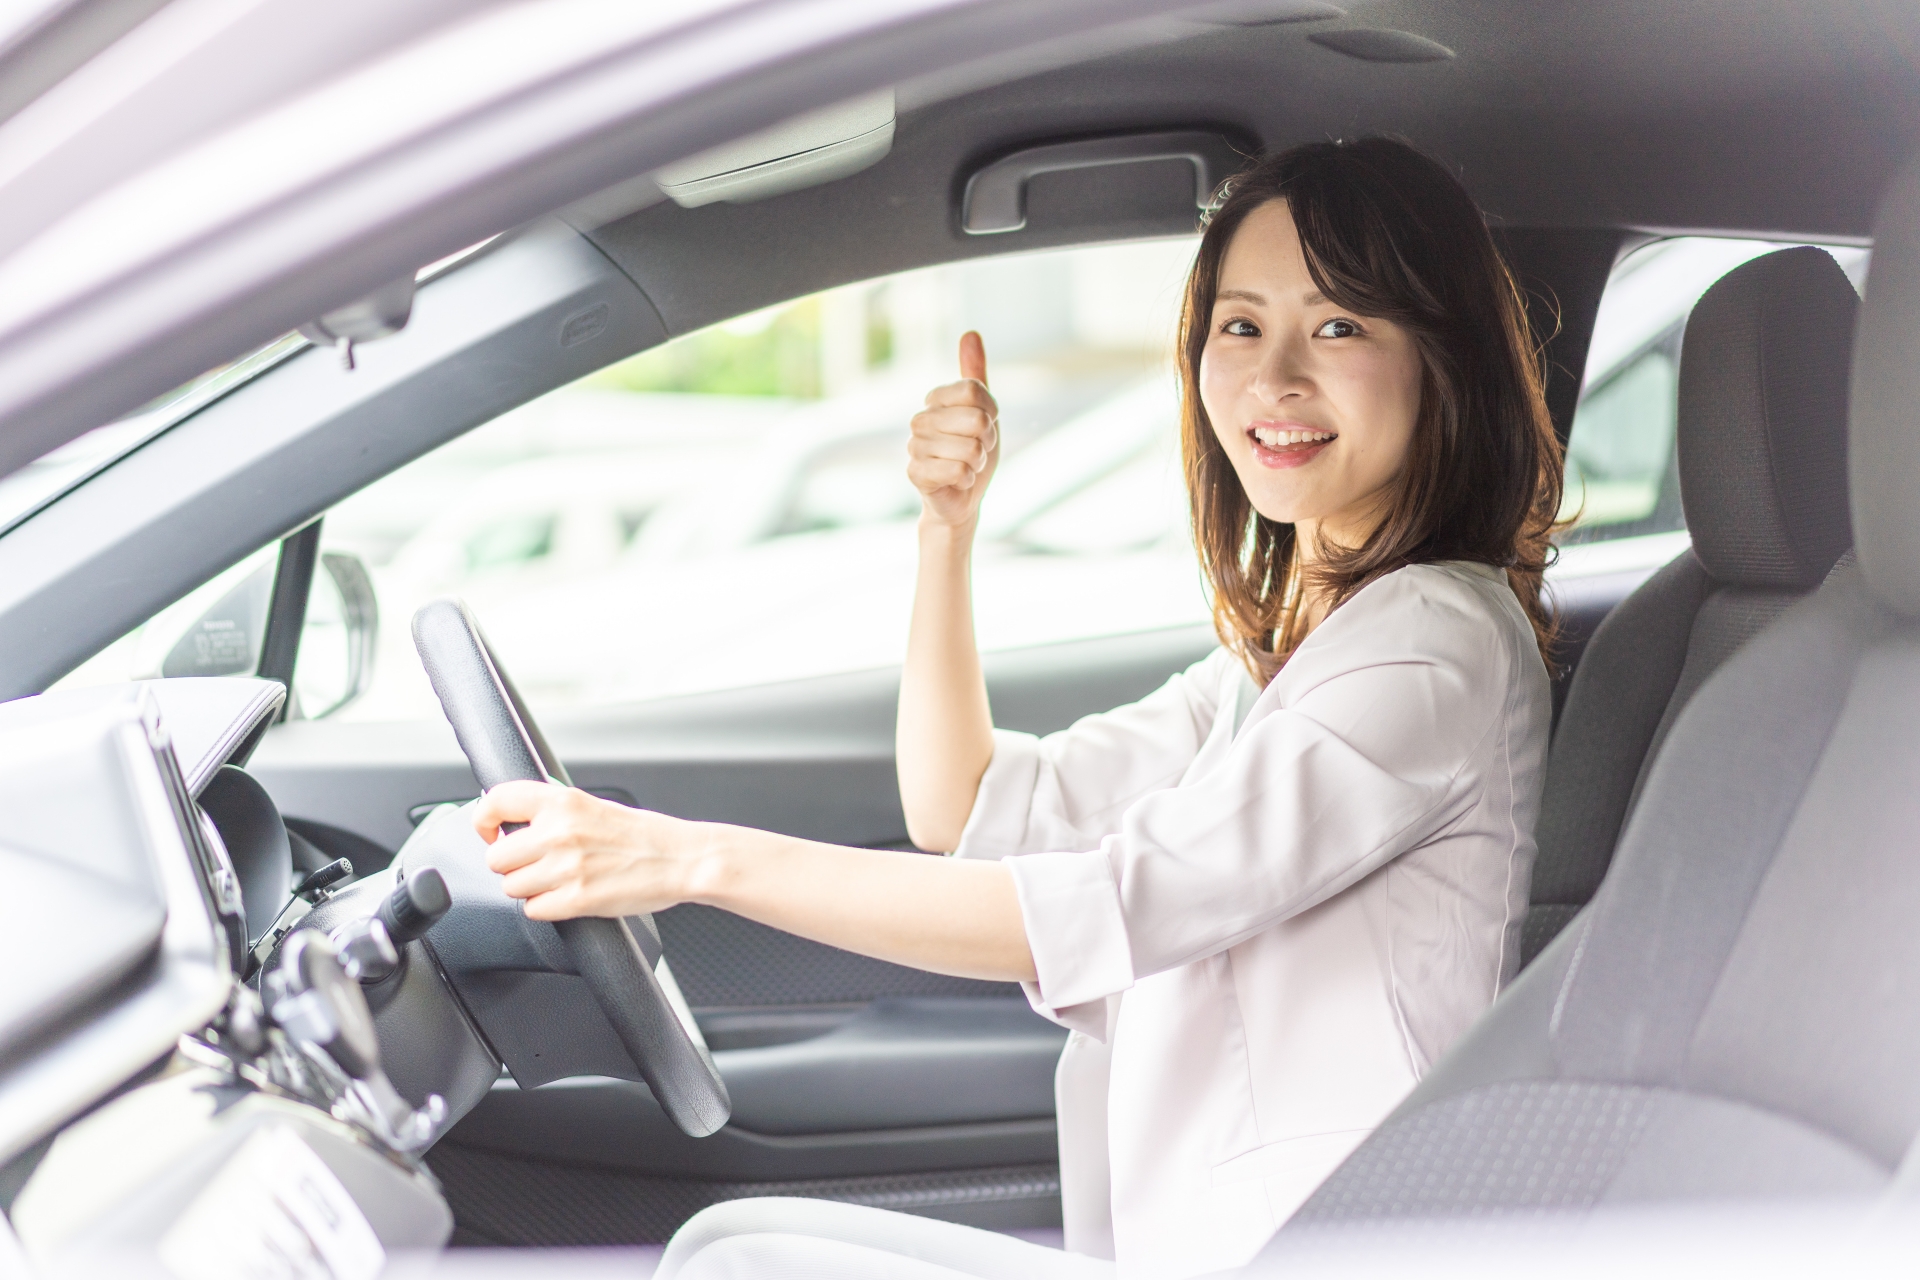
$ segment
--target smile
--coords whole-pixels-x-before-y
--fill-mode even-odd
[[[1273,468],[1287,468],[1301,466],[1310,461],[1338,437],[1336,432],[1290,423],[1260,422],[1248,428],[1247,433],[1255,458],[1261,465]]]

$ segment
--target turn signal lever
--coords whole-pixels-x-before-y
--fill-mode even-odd
[[[404,969],[406,944],[424,935],[451,908],[450,894],[440,871],[428,867],[401,880],[372,916],[340,926],[330,935],[348,975],[367,987],[385,982]]]
[[[390,939],[396,947],[401,947],[426,933],[451,907],[451,896],[441,873],[437,869],[427,868],[415,872],[403,879],[378,909],[376,916],[385,927]]]
[[[278,963],[263,983],[269,1017],[296,1046],[337,1119],[355,1124],[398,1152],[410,1154],[426,1149],[446,1122],[447,1109],[440,1095],[430,1095],[418,1111],[400,1096],[383,1070],[373,1018],[364,995],[342,963],[332,942],[317,930],[301,930],[287,940]]]

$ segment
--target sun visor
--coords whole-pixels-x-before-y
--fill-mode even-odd
[[[799,116],[763,131],[659,169],[652,177],[662,192],[681,206],[690,208],[721,201],[746,203],[844,178],[874,164],[890,153],[895,127],[895,98],[891,88]]]

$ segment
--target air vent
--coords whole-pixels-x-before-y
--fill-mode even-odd
[[[1314,42],[1341,54],[1364,61],[1382,63],[1419,63],[1449,60],[1455,57],[1454,51],[1439,43],[1409,32],[1387,29],[1354,28],[1342,30],[1314,32],[1307,37]]]

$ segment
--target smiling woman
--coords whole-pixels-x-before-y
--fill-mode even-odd
[[[1180,350],[1184,391],[1183,445],[1194,503],[1196,541],[1214,589],[1215,627],[1263,684],[1319,620],[1369,583],[1410,562],[1464,560],[1502,568],[1544,647],[1551,631],[1539,590],[1563,487],[1560,458],[1519,293],[1470,198],[1443,169],[1400,143],[1378,139],[1302,147],[1239,178],[1214,210],[1190,282]],[[1418,219],[1422,235],[1405,235],[1404,222]]]

